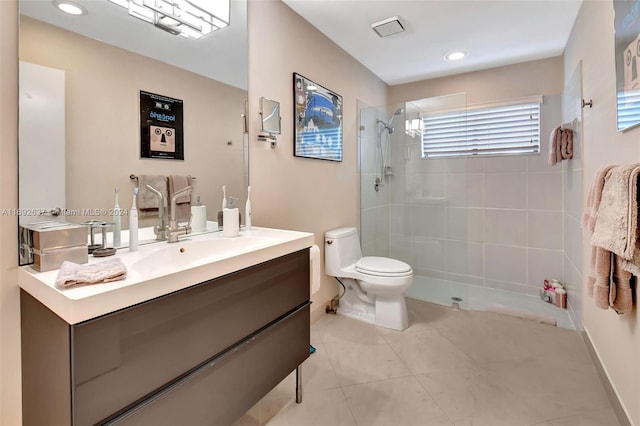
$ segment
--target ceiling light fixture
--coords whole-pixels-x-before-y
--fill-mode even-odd
[[[395,17],[388,18],[371,24],[371,28],[382,38],[405,31],[404,27],[400,21],[400,16],[393,16]]]
[[[87,10],[80,5],[71,1],[65,0],[53,0],[53,4],[56,8],[65,13],[77,16],[83,15],[87,15]]]
[[[128,9],[130,15],[156,26],[174,35],[178,35],[188,38],[198,39],[205,35],[229,25],[230,19],[230,0],[108,0],[111,2]]]
[[[444,58],[449,61],[455,61],[463,59],[468,54],[464,51],[455,51],[447,54]]]

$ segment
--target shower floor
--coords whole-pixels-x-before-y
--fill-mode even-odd
[[[416,275],[414,279],[414,284],[404,293],[407,297],[452,307],[452,298],[457,297],[463,299],[458,302],[460,309],[483,311],[489,310],[506,311],[555,319],[557,327],[576,329],[566,309],[562,309],[543,301],[538,297],[518,294],[489,288],[424,276]]]

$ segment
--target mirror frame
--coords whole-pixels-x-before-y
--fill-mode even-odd
[[[260,101],[260,113],[261,117],[262,131],[271,134],[281,134],[281,127],[280,104],[279,102],[261,96]]]

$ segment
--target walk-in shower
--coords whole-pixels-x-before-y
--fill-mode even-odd
[[[392,125],[395,118],[403,114],[405,109],[401,107],[396,110],[386,122],[380,119],[376,119],[376,124],[378,125],[377,138],[377,152],[379,159],[379,176],[375,179],[374,188],[376,192],[380,191],[381,187],[384,186],[385,178],[393,174],[392,168],[388,164],[390,140],[390,136],[394,133],[395,129]]]
[[[466,94],[456,94],[387,106],[360,108],[361,247],[365,256],[384,256],[401,260],[411,265],[415,275],[414,284],[405,294],[410,297],[464,309],[497,309],[528,312],[547,317],[555,317],[559,326],[572,327],[566,312],[542,301],[537,293],[544,278],[561,277],[563,272],[562,232],[550,232],[543,228],[556,229],[556,223],[562,229],[562,190],[551,193],[546,188],[555,186],[562,188],[562,172],[548,167],[544,155],[491,157],[423,158],[423,127],[423,116],[443,111],[467,111]],[[545,116],[550,117],[543,125],[542,134],[548,134],[554,118],[560,115],[560,96],[546,100]]]

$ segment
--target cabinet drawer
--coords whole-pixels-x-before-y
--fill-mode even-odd
[[[173,426],[181,424],[198,425],[222,425],[231,424],[257,402],[309,356],[309,305],[294,313],[189,375],[163,392],[125,413],[108,424],[116,424],[120,426]],[[292,387],[292,398],[295,391]]]
[[[168,385],[257,330],[309,301],[309,255],[306,249],[180,291],[76,326],[72,326],[72,383],[74,422],[75,426],[92,425],[132,406],[160,388]]]

